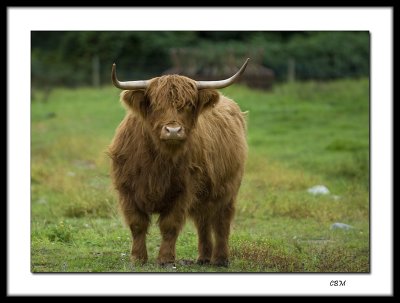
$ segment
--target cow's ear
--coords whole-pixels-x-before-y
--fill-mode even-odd
[[[126,108],[139,113],[145,116],[147,112],[147,103],[145,99],[144,90],[126,90],[121,93],[120,98]]]
[[[198,95],[199,93],[199,100],[201,111],[207,108],[215,106],[218,101],[220,96],[219,95],[218,91],[214,89],[201,89],[203,90],[199,90]]]

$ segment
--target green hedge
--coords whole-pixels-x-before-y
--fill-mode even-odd
[[[296,36],[287,43],[274,43],[265,45],[265,51],[264,64],[275,70],[278,79],[283,80],[287,77],[287,67],[289,58],[295,61],[296,79],[322,79],[349,78],[369,75],[369,49],[370,45],[369,40],[370,37],[368,32],[315,32],[306,35]]]
[[[241,64],[246,56],[252,57],[252,62],[261,64],[274,70],[277,81],[286,81],[289,60],[294,60],[295,64],[296,79],[327,79],[369,76],[369,42],[370,36],[368,32],[229,32],[202,32],[180,31],[170,32],[164,31],[150,32],[32,32],[32,82],[35,87],[63,85],[71,86],[92,84],[92,59],[97,56],[100,64],[100,83],[110,84],[111,64],[116,61],[118,68],[118,73],[121,79],[129,79],[156,76],[172,66],[171,49],[188,48],[187,55],[194,57],[190,60],[219,65],[234,61]]]

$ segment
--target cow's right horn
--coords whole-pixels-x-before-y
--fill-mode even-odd
[[[112,71],[111,75],[112,81],[115,87],[126,90],[145,89],[149,84],[149,80],[145,80],[131,81],[122,82],[117,79],[116,70],[116,64],[114,63],[112,67]]]
[[[217,89],[226,87],[232,84],[239,78],[246,68],[247,65],[250,58],[247,58],[247,59],[238,72],[228,79],[216,81],[198,81],[196,82],[198,90],[203,89]]]

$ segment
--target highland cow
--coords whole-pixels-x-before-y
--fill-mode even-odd
[[[239,71],[229,79],[217,81],[196,81],[181,75],[167,75],[144,81],[132,81],[122,82],[117,79],[115,64],[112,69],[112,82],[118,88],[123,89],[120,100],[127,109],[127,114],[117,129],[108,151],[112,161],[111,173],[114,185],[119,195],[120,207],[132,235],[131,259],[135,261],[146,262],[148,258],[146,243],[146,237],[152,214],[159,214],[158,223],[162,239],[157,260],[162,265],[175,262],[175,252],[176,240],[188,216],[193,220],[198,232],[198,264],[211,264],[219,266],[227,266],[229,262],[228,242],[231,224],[234,216],[236,199],[243,175],[247,152],[245,115],[234,101],[219,93],[216,89],[229,86],[245,71],[249,58]]]

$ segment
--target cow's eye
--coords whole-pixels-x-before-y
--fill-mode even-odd
[[[185,109],[189,111],[193,110],[194,107],[192,103],[189,103],[185,105]]]
[[[150,113],[151,111],[151,104],[149,99],[146,98],[140,102],[140,109],[144,115],[146,115]]]
[[[188,104],[187,104],[179,108],[178,111],[179,112],[181,113],[191,111],[193,107],[192,106],[190,103]]]

